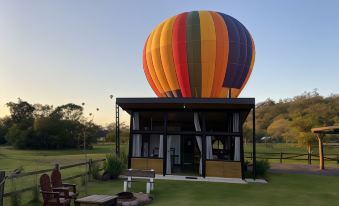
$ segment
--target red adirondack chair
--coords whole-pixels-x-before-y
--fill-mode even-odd
[[[41,191],[43,198],[43,206],[70,206],[70,198],[68,195],[67,191],[66,191],[62,189],[52,189],[51,185],[50,178],[47,174],[43,174],[40,178],[40,183]]]
[[[75,184],[63,183],[62,184],[61,174],[59,170],[58,169],[54,169],[51,174],[52,188],[55,189],[66,189],[69,197],[72,199],[77,199],[75,198],[79,195],[78,194],[76,191],[76,186]]]

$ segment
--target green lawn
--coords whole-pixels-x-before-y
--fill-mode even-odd
[[[53,167],[57,163],[64,165],[76,163],[85,161],[85,154],[83,150],[74,149],[64,150],[17,150],[10,147],[6,147],[2,146],[0,149],[0,170],[12,170],[20,166],[24,167],[25,171],[30,171],[44,169]],[[106,154],[115,152],[115,145],[95,145],[93,149],[86,151],[88,159],[97,159],[104,158]],[[122,145],[122,150],[125,150],[126,145]]]
[[[283,206],[287,205],[296,206],[302,206],[306,205],[313,206],[331,206],[338,205],[339,197],[338,185],[339,177],[331,177],[307,175],[285,175],[269,174],[269,184],[252,184],[242,185],[238,184],[218,183],[171,181],[156,181],[155,190],[152,195],[154,196],[154,201],[152,205],[167,206],[175,205],[179,206],[183,205],[188,206],[200,206],[207,205],[211,206],[226,205],[238,206],[242,205],[251,206]],[[122,180],[102,182],[90,182],[88,186],[88,194],[105,194],[112,195],[122,190]],[[27,206],[37,206],[42,203],[32,203],[28,204],[30,192],[22,197],[22,202]],[[137,192],[145,190],[145,183],[136,183],[133,187],[133,191]],[[81,196],[85,196],[85,187],[80,187]]]
[[[48,168],[53,167],[55,163],[59,163],[61,165],[71,164],[84,161],[85,159],[84,151],[75,149],[67,150],[18,150],[8,147],[0,146],[0,170],[12,170],[20,166],[24,167],[25,171],[30,171],[44,169]],[[257,153],[270,152],[278,152],[301,153],[305,153],[305,148],[299,147],[293,144],[267,144],[261,143],[257,145]],[[106,154],[115,152],[115,145],[94,145],[93,149],[87,151],[89,158],[95,159],[104,158]],[[339,146],[336,147],[325,147],[324,150],[325,154],[339,154]],[[244,148],[245,148],[245,152],[252,152],[252,144],[246,144]],[[289,162],[305,164],[307,161],[286,161]],[[122,150],[126,152],[127,150],[127,145],[122,145]],[[317,153],[317,149],[315,146],[313,150],[316,155]]]
[[[307,153],[305,147],[301,147],[295,144],[273,143],[259,143],[256,145],[257,159],[263,159],[259,157],[267,157],[267,156],[271,157],[280,158],[280,154],[263,154],[266,153],[290,153],[305,154]],[[324,153],[326,157],[334,158],[334,159],[338,158],[339,150],[339,145],[334,146],[332,145],[324,145]],[[307,160],[283,159],[283,163],[303,164],[307,164]],[[336,161],[325,161],[325,166],[338,167],[339,165]],[[245,152],[252,152],[252,144],[245,144],[244,148]],[[318,155],[318,146],[313,144],[312,150],[312,154]],[[316,157],[312,157],[312,164],[316,165],[320,163],[319,162]],[[270,162],[280,162],[280,159],[269,159]],[[306,155],[299,157],[294,157],[300,159],[307,159]],[[289,157],[294,155],[287,154],[283,154],[283,157]],[[245,154],[245,156],[249,156],[249,154]]]
[[[219,183],[175,182],[177,181],[157,181],[156,190],[153,194],[155,198],[154,205],[225,205],[226,203],[230,205],[284,205],[288,203],[294,203],[288,205],[335,205],[335,199],[339,202],[338,188],[339,177],[328,177],[304,175],[274,175],[269,175],[270,183],[265,185],[257,184],[240,185]],[[54,167],[55,162],[64,165],[85,161],[85,156],[82,150],[62,150],[56,151],[34,150],[16,150],[9,147],[0,147],[0,170],[10,171],[20,166],[24,166],[24,172],[26,172]],[[112,182],[91,182],[88,188],[88,194],[113,194],[122,190],[122,182],[118,181]],[[267,145],[263,144],[257,144],[257,152],[293,152],[300,153],[304,152],[304,148],[300,148],[292,145],[282,144]],[[104,158],[106,154],[114,152],[114,145],[95,145],[93,150],[87,150],[88,158],[97,159]],[[38,178],[36,175],[17,179],[16,184],[18,189],[33,185]],[[63,177],[67,177],[85,172],[84,166],[67,169],[62,171]],[[24,205],[40,205],[38,204],[27,204],[32,195],[31,192],[24,192],[21,199]],[[81,178],[70,181],[78,184],[82,195],[85,195],[85,187],[81,187]],[[325,147],[325,153],[339,153],[339,147],[333,147],[329,148]],[[134,191],[144,191],[144,184],[138,184]],[[11,184],[7,181],[5,191],[11,191]],[[245,145],[245,151],[251,151],[251,145]],[[291,161],[295,163],[305,164],[307,161]],[[128,145],[122,145],[122,150],[126,151]],[[6,198],[6,205],[9,205],[9,198]]]

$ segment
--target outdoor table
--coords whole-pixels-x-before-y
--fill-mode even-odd
[[[92,195],[88,196],[81,198],[75,200],[75,205],[78,206],[116,206],[117,204],[117,196],[99,195]]]

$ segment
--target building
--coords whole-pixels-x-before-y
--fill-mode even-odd
[[[251,109],[255,115],[255,98],[116,98],[117,111],[121,108],[130,115],[130,134],[128,148],[128,168],[137,169],[154,169],[157,174],[166,175],[177,175],[211,177],[240,178],[244,178],[244,144],[242,127]],[[254,129],[253,132],[253,169],[256,163]],[[119,135],[117,135],[117,152],[120,152],[120,144]],[[117,112],[117,130],[119,126],[119,112]],[[253,117],[253,128],[255,128],[255,120]],[[253,173],[254,178],[256,174],[254,168]]]

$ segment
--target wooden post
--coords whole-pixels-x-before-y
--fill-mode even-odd
[[[59,164],[57,162],[55,165],[55,169],[54,167],[55,170],[59,170],[60,168]]]
[[[307,155],[308,159],[307,157],[308,161],[308,164],[311,165],[311,157],[312,145],[313,144],[309,143],[308,142],[307,149],[308,155],[307,153],[308,157]]]
[[[323,170],[325,169],[324,164],[323,148],[323,135],[319,134],[317,135],[319,150],[319,169]]]
[[[5,181],[5,171],[0,171],[0,206],[3,206],[3,197],[4,193]]]
[[[93,164],[93,163],[92,159],[89,159],[88,164],[88,171],[87,172],[89,180],[91,180],[91,175]]]

